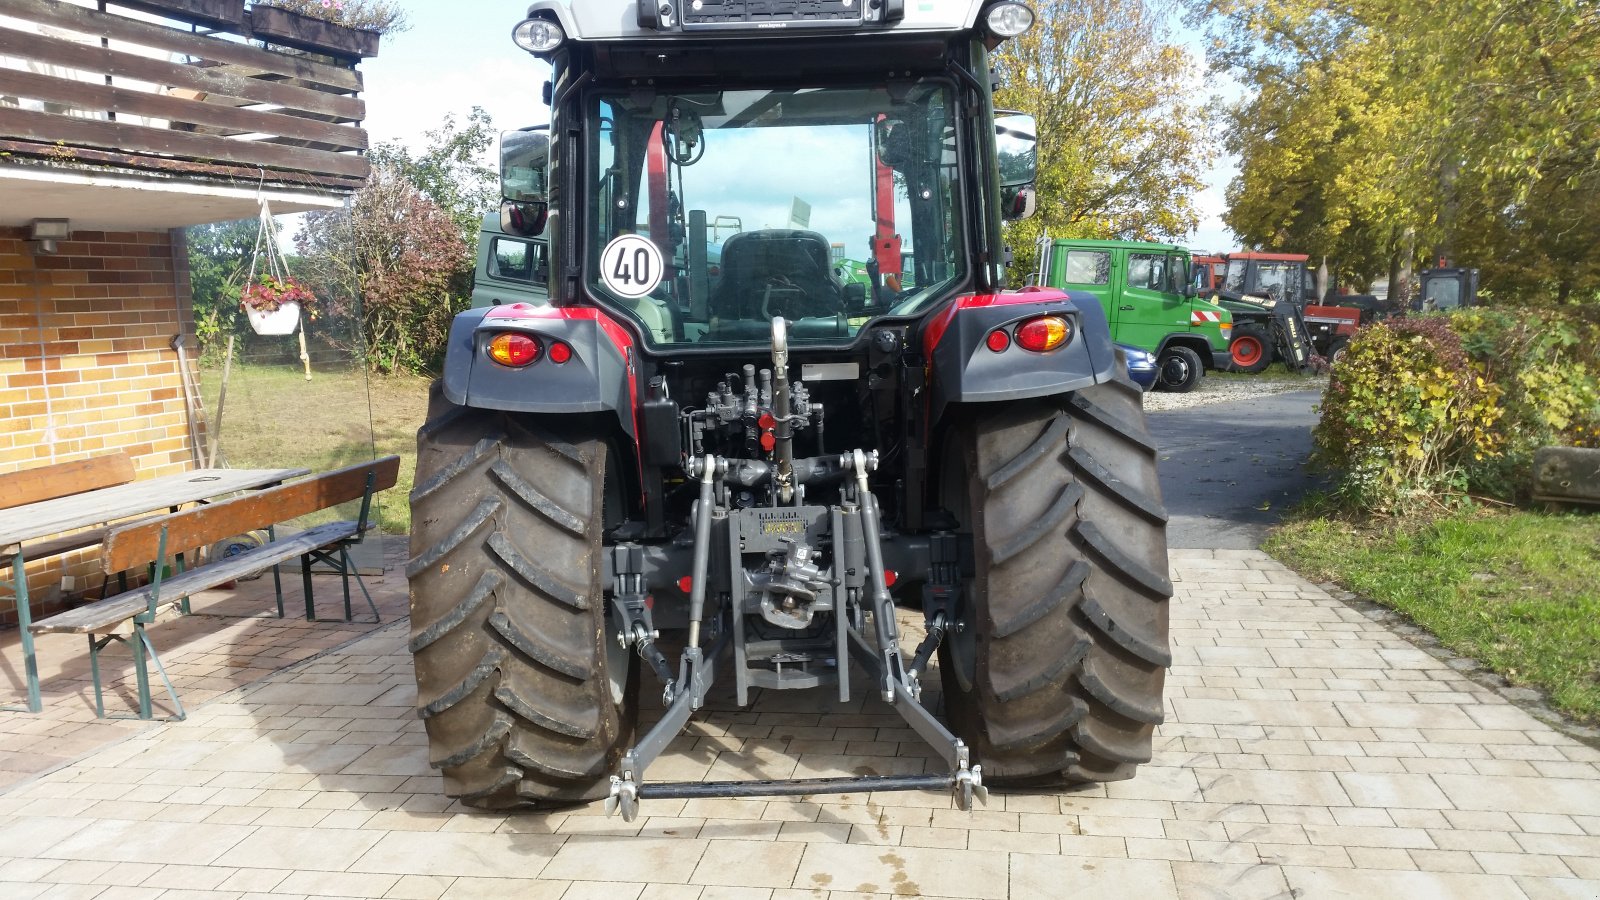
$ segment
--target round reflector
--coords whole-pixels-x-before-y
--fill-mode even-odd
[[[693,581],[692,576],[685,575],[678,580],[677,585],[681,592],[687,594],[692,593]]]
[[[511,367],[523,367],[535,361],[539,357],[540,345],[538,341],[526,334],[518,332],[505,332],[495,336],[489,343],[489,354],[492,359],[501,364]]]
[[[568,344],[558,341],[554,341],[550,346],[548,355],[551,362],[557,364],[562,364],[570,360],[572,356],[572,349]]]
[[[998,353],[1002,352],[1008,349],[1011,343],[1010,338],[1003,329],[997,329],[989,334],[986,339],[986,346],[992,351]]]
[[[1071,335],[1071,326],[1064,317],[1051,315],[1038,317],[1024,322],[1016,330],[1016,339],[1019,345],[1032,352],[1045,352],[1053,350],[1067,342]]]

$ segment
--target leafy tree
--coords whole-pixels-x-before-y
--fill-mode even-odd
[[[1029,32],[1002,45],[993,56],[1003,86],[996,94],[995,105],[1032,114],[1038,119],[1038,212],[1034,218],[1012,225],[1008,232],[1022,271],[1030,269],[1038,236],[1111,238],[1176,239],[1187,233],[1198,219],[1192,202],[1211,154],[1204,111],[1188,82],[1192,67],[1187,51],[1167,42],[1164,11],[1143,0],[1048,0],[1036,4],[1037,24]]]
[[[485,160],[498,137],[489,114],[481,107],[473,106],[464,123],[458,124],[454,115],[447,115],[440,127],[427,132],[427,146],[417,154],[397,142],[381,143],[371,149],[369,156],[375,165],[392,169],[448,213],[466,240],[475,247],[483,216],[498,205],[500,194],[498,168]]]
[[[1443,0],[1430,4],[1380,0],[1193,0],[1194,20],[1205,24],[1212,39],[1211,66],[1237,76],[1252,92],[1228,110],[1230,147],[1241,155],[1241,175],[1230,188],[1229,223],[1251,243],[1335,256],[1352,275],[1372,276],[1385,259],[1395,284],[1413,252],[1423,259],[1440,256],[1485,270],[1485,284],[1517,297],[1593,298],[1600,285],[1593,249],[1600,240],[1600,95],[1594,74],[1600,55],[1600,8],[1585,0]]]
[[[227,334],[242,334],[243,317],[239,312],[239,297],[249,270],[258,235],[258,221],[251,219],[193,227],[187,230],[192,300],[198,337],[203,353],[219,353]]]
[[[448,212],[410,181],[398,166],[379,160],[366,186],[356,194],[348,210],[309,213],[296,242],[302,258],[298,275],[313,286],[335,318],[361,322],[361,344],[350,349],[366,352],[369,365],[381,371],[435,372],[441,362],[451,318],[468,304],[459,287],[462,272],[471,273],[472,251]]]

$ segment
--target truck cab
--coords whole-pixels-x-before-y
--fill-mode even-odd
[[[1145,350],[1158,358],[1157,388],[1180,392],[1194,389],[1206,370],[1227,367],[1233,319],[1227,310],[1194,294],[1191,256],[1185,248],[1166,244],[1125,241],[1058,239],[1042,244],[1038,276],[1039,284],[1093,294],[1103,308],[1116,342]]]
[[[516,303],[543,305],[548,304],[548,243],[543,235],[536,237],[519,237],[502,231],[501,214],[497,211],[484,216],[481,228],[471,299],[472,307],[491,307]]]

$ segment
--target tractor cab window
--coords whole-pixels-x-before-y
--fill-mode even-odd
[[[591,109],[588,203],[587,282],[595,294],[638,319],[653,344],[764,344],[775,315],[791,320],[791,342],[846,342],[875,315],[914,313],[939,299],[966,273],[957,176],[955,124],[948,87],[927,81],[904,91],[869,88],[755,90],[670,94],[642,91],[598,96]]]
[[[1457,277],[1434,277],[1428,279],[1422,300],[1422,310],[1426,312],[1455,309],[1461,305],[1461,280]]]
[[[1246,292],[1246,281],[1248,270],[1248,261],[1240,259],[1228,260],[1226,273],[1223,283],[1222,289],[1228,292],[1236,294],[1242,294]]]
[[[1256,283],[1250,293],[1269,295],[1276,300],[1290,299],[1294,300],[1300,286],[1297,266],[1287,263],[1278,263],[1264,262],[1257,265]]]

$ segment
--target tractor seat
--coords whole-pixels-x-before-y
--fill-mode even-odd
[[[724,242],[721,254],[721,277],[708,306],[713,320],[763,322],[778,314],[791,319],[835,314],[841,307],[841,288],[832,274],[830,245],[822,234],[809,230],[768,229],[736,233]]]

